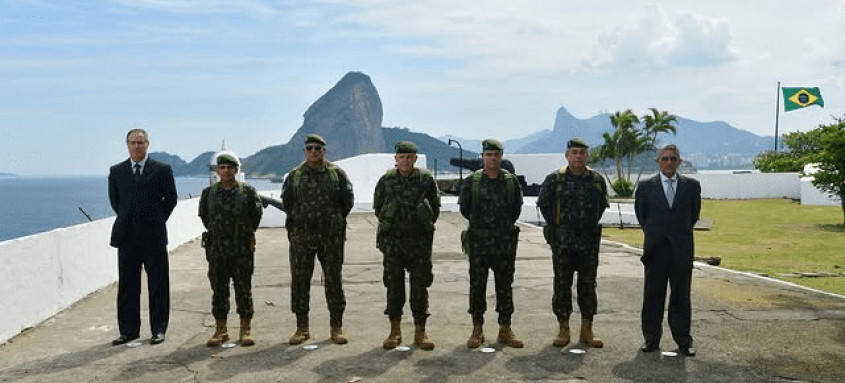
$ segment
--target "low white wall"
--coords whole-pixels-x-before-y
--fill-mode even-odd
[[[801,197],[801,205],[808,205],[833,206],[841,206],[841,200],[835,194],[823,191],[812,185],[812,177],[802,177],[800,181]]]
[[[109,246],[109,238],[114,217],[85,224],[62,228],[43,233],[0,242],[0,328],[0,343],[4,342],[21,331],[46,319],[90,293],[115,281],[117,277],[117,251]]]
[[[168,238],[168,251],[172,250],[191,240],[197,238],[205,230],[201,220],[198,215],[199,197],[180,201],[179,202],[167,222]]]
[[[702,198],[713,199],[749,199],[772,198],[788,198],[797,199],[801,198],[801,188],[798,173],[761,173],[727,174],[699,173],[686,175],[700,181],[702,192]]]
[[[112,283],[117,280],[117,249],[108,246],[114,217],[110,217],[92,222],[58,229],[47,232],[0,242],[0,315],[0,344],[27,328],[31,327],[57,313],[87,295]],[[174,249],[182,244],[199,236],[204,229],[198,215],[198,198],[179,201],[168,222],[169,250]]]

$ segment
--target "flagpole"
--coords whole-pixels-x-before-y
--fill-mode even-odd
[[[778,81],[777,93],[776,98],[776,122],[775,129],[774,146],[774,150],[776,154],[778,151],[778,134],[779,112],[779,106],[781,81]]]

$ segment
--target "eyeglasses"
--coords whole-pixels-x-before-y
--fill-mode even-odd
[[[305,145],[305,150],[309,151],[316,150],[322,150],[322,146],[318,145],[307,145],[306,147]]]
[[[679,160],[678,157],[670,156],[672,157],[666,156],[660,158],[660,161],[667,162],[676,162]]]

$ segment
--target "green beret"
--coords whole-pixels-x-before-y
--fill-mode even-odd
[[[504,147],[501,141],[494,139],[486,139],[482,142],[483,150],[484,151],[503,151]]]
[[[417,153],[418,149],[417,145],[410,141],[399,141],[394,144],[395,153]]]
[[[572,138],[568,141],[567,145],[567,149],[569,149],[575,147],[585,148],[589,148],[589,147],[588,143],[584,140],[580,138]]]
[[[319,144],[323,146],[326,146],[326,141],[320,136],[316,134],[308,134],[305,140],[305,144],[311,143],[315,143]]]
[[[216,161],[218,166],[222,164],[229,164],[233,166],[239,167],[240,165],[239,160],[236,156],[232,154],[225,153],[223,154],[218,155]]]

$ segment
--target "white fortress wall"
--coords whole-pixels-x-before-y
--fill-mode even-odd
[[[0,342],[4,342],[21,331],[46,319],[92,292],[111,284],[117,277],[117,250],[109,246],[109,237],[114,217],[0,242],[0,328]]]
[[[4,342],[24,329],[32,326],[48,318],[89,294],[110,284],[117,280],[117,249],[110,247],[109,243],[114,216],[91,222],[0,242],[0,328],[0,343]],[[203,229],[201,221],[198,216],[198,198],[179,201],[168,222],[169,251],[199,236]]]

